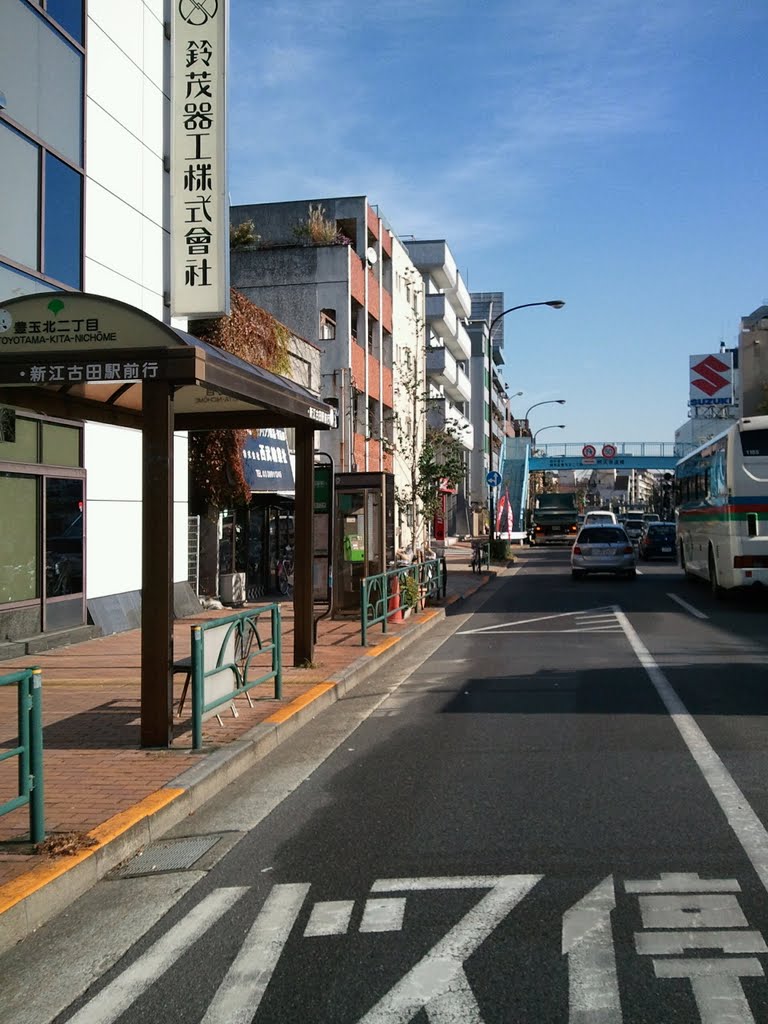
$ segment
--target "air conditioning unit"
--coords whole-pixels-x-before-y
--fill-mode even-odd
[[[245,573],[240,572],[220,574],[219,593],[221,602],[226,605],[238,606],[244,604],[246,600],[246,584]]]

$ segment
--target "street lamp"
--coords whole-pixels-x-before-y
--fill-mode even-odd
[[[489,448],[489,476],[493,469],[493,344],[492,337],[494,327],[504,316],[519,309],[537,306],[548,306],[555,309],[561,309],[566,303],[562,300],[549,300],[547,301],[526,303],[514,306],[504,310],[491,320],[489,328],[488,374],[489,406],[488,440]],[[490,525],[489,538],[492,542],[495,537],[495,504],[494,497],[495,493],[493,485],[489,484],[490,504]]]
[[[559,429],[564,429],[566,424],[555,424],[541,427],[533,434],[531,448],[534,449],[535,447],[536,438],[538,434],[545,430],[558,428]]]
[[[533,408],[548,404],[566,404],[566,399],[559,399],[557,400],[549,400],[538,402],[533,405],[527,410],[524,418],[527,424],[529,415]]]

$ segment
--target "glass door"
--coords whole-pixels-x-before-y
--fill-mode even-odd
[[[44,631],[63,629],[84,623],[84,483],[83,479],[46,477],[44,481],[45,490],[44,513],[45,522],[44,539],[45,591],[44,614]]]

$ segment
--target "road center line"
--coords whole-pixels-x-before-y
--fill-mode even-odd
[[[680,597],[673,593],[669,592],[666,595],[669,597],[692,615],[697,618],[706,620],[709,617],[704,613],[700,611]]]
[[[768,892],[768,833],[723,763],[641,640],[625,614],[616,606],[616,616],[633,650],[650,679],[721,809],[765,888]]]

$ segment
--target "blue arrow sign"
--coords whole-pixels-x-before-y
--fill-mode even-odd
[[[500,485],[502,479],[500,474],[496,471],[490,471],[487,475],[486,480],[489,486],[495,487]]]

